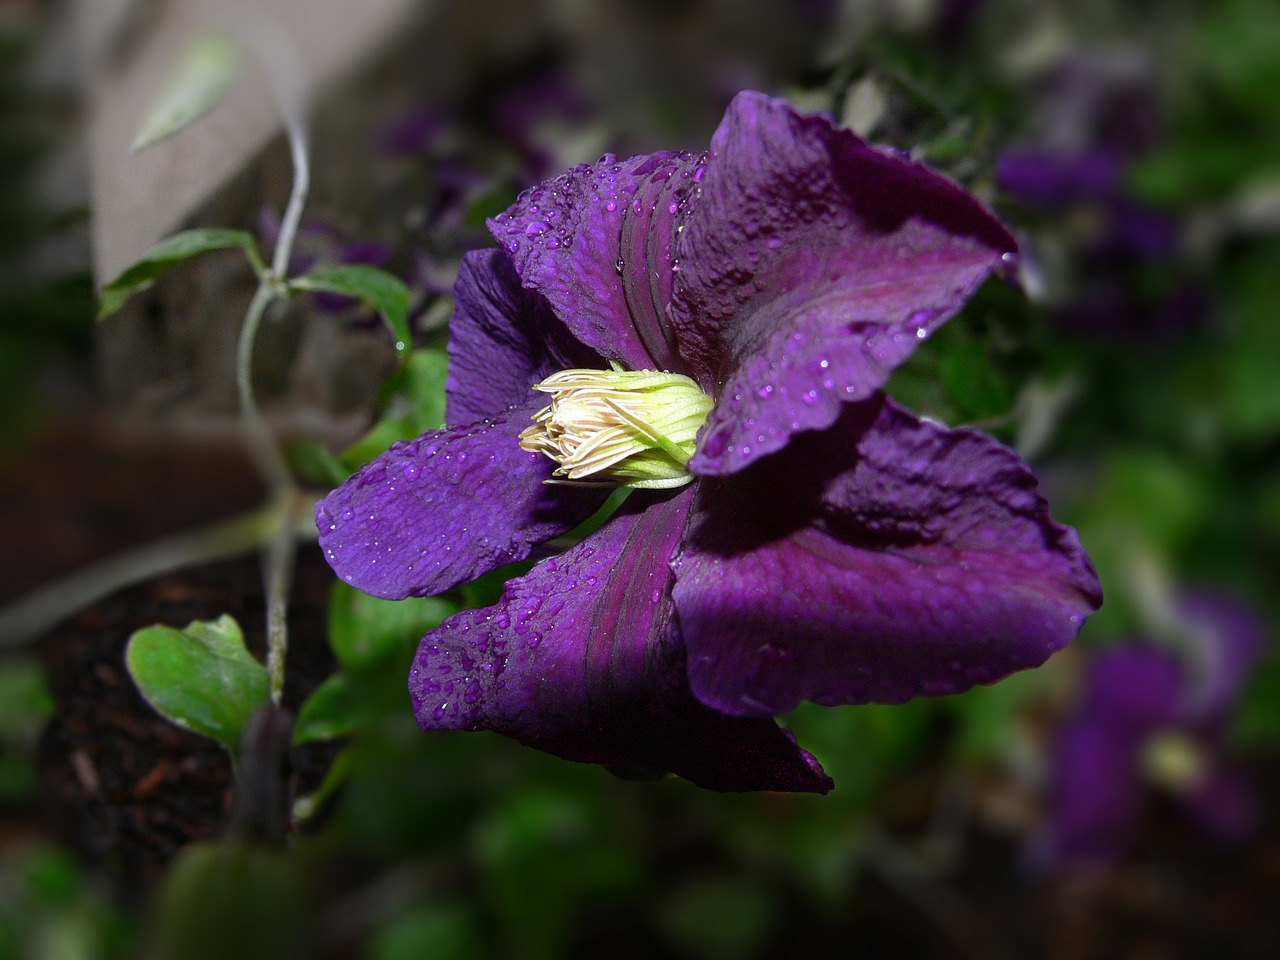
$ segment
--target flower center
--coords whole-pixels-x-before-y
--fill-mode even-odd
[[[520,434],[519,445],[526,450],[543,453],[559,464],[549,482],[609,484],[640,488],[671,488],[687,484],[692,478],[685,467],[695,450],[694,439],[715,404],[693,381],[683,375],[654,371],[627,371],[616,368],[608,370],[570,369],[551,375],[533,388],[551,395],[551,403],[533,416],[534,424]]]

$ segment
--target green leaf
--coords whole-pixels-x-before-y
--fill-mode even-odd
[[[437,626],[447,617],[458,611],[460,605],[440,597],[387,600],[374,597],[341,583],[336,583],[331,594],[328,627],[331,646],[339,662],[348,670],[360,670],[381,664],[413,648],[424,633]]]
[[[356,297],[378,310],[391,333],[396,339],[396,350],[404,354],[413,340],[408,322],[409,290],[403,282],[388,272],[366,264],[353,264],[322,269],[291,280],[290,285],[294,290],[321,291]]]
[[[36,660],[20,659],[7,662],[0,666],[0,738],[22,735],[37,728],[54,713],[54,702],[46,683],[42,666]]]
[[[266,669],[246,650],[241,630],[234,619],[225,614],[216,621],[194,621],[181,630],[159,624],[133,633],[126,651],[126,666],[145,699],[163,716],[175,724],[218,741],[233,749],[238,745],[243,730],[253,712],[269,699],[269,685]]]
[[[314,690],[300,708],[294,727],[293,742],[295,746],[314,741],[330,740],[356,730],[378,714],[368,698],[355,687],[347,674],[337,673],[330,676]]]
[[[141,258],[103,288],[98,320],[102,320],[118,311],[130,296],[148,289],[158,278],[182,261],[205,253],[222,249],[239,248],[243,250],[257,273],[261,274],[265,269],[252,234],[246,231],[229,229],[195,229],[178,233],[161,241],[143,254]]]
[[[222,100],[239,73],[241,61],[240,50],[227,33],[213,32],[196,37],[187,48],[175,66],[169,90],[150,112],[130,148],[130,153],[135,153],[181,130],[205,114]]]
[[[149,956],[190,960],[284,960],[302,955],[298,949],[306,934],[308,882],[302,860],[284,849],[229,838],[193,844],[183,849],[167,870],[157,891],[155,918],[149,933],[153,945]]]

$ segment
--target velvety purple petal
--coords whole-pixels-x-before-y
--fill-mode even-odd
[[[499,565],[528,558],[534,547],[573,528],[600,506],[606,493],[597,490],[544,484],[556,466],[548,457],[520,449],[516,439],[542,401],[533,397],[522,407],[512,408],[508,416],[425,434],[416,440],[398,443],[362,468],[315,507],[319,541],[329,563],[343,580],[372,595],[389,598],[432,595],[475,578]]]
[[[455,312],[450,324],[449,369],[447,384],[447,423],[452,426],[466,424],[504,413],[509,407],[527,402],[533,384],[566,367],[605,367],[600,358],[578,342],[556,318],[544,298],[522,287],[508,256],[500,250],[490,249],[470,252],[463,259],[455,288]]]
[[[831,431],[798,435],[786,453],[766,459],[732,478],[699,481],[700,500],[679,562],[674,596],[688,652],[690,682],[696,696],[711,707],[740,716],[786,713],[804,698],[821,703],[901,702],[919,694],[950,694],[1038,664],[1071,640],[1101,600],[1099,582],[1073,531],[1051,521],[1032,472],[1013,452],[974,430],[951,430],[919,420],[881,396],[848,407]]]
[[[619,160],[608,154],[594,165],[583,164],[568,173],[526,191],[510,209],[489,222],[493,236],[510,255],[524,285],[545,296],[557,316],[577,338],[606,358],[618,360],[631,369],[661,369],[684,373],[666,316],[673,266],[673,240],[702,157],[687,154],[660,153]]]
[[[1239,843],[1249,838],[1258,828],[1261,815],[1259,800],[1254,790],[1237,771],[1219,765],[1210,771],[1203,781],[1178,797],[1178,801],[1190,818],[1214,841],[1225,844]]]
[[[1086,719],[1069,724],[1060,735],[1054,758],[1050,819],[1039,853],[1046,866],[1104,866],[1118,857],[1127,845],[1141,809],[1143,790],[1139,775],[1136,743],[1106,724]]]
[[[1177,661],[1168,651],[1148,644],[1128,644],[1101,651],[1094,657],[1085,680],[1084,709],[1118,730],[1122,729],[1136,735],[1145,734],[1174,723],[1179,716],[1183,694],[1183,678]]]
[[[694,701],[684,682],[682,655],[672,620],[670,557],[685,528],[693,490],[689,488],[670,496],[635,495],[601,529],[562,555],[539,563],[529,574],[509,581],[500,603],[490,608],[460,613],[423,637],[409,679],[416,715],[423,729],[491,729],[567,759],[669,770],[705,787],[724,790],[766,789],[825,792],[831,784],[816,762],[770,720],[741,720],[717,714]]]
[[[783,101],[745,92],[734,99],[712,142],[712,152],[676,243],[679,268],[670,312],[682,357],[717,400],[689,469],[700,475],[727,475],[784,446],[795,432],[825,428],[835,421],[843,403],[869,397],[930,332],[947,320],[1017,245],[1000,223],[964,191],[918,164],[870,146],[823,117],[801,115]]]

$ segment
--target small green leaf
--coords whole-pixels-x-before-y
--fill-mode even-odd
[[[338,660],[344,668],[357,671],[383,663],[413,648],[426,631],[437,626],[447,617],[458,611],[460,605],[440,597],[387,600],[374,597],[338,582],[331,592],[328,626],[331,646]]]
[[[366,435],[342,452],[341,460],[350,470],[374,458],[397,440],[412,439],[427,431],[443,428],[445,420],[445,390],[448,362],[444,350],[426,348],[411,352],[400,369],[389,379],[383,392],[384,414]]]
[[[195,621],[181,630],[159,624],[133,633],[126,651],[126,666],[145,699],[163,716],[180,726],[216,740],[233,749],[238,745],[243,730],[253,712],[269,699],[267,670],[246,650],[241,630],[234,619],[225,614],[216,621]]]
[[[290,281],[290,286],[296,290],[329,292],[359,298],[379,312],[396,341],[396,349],[403,354],[411,345],[412,337],[408,322],[409,290],[403,282],[388,272],[366,264],[352,264],[321,269]]]
[[[141,258],[103,288],[98,320],[102,320],[118,311],[130,296],[148,289],[157,279],[181,261],[209,252],[222,249],[241,248],[259,275],[265,270],[252,234],[246,231],[229,229],[194,229],[175,234],[161,241],[143,254]]]
[[[330,676],[314,690],[300,708],[294,727],[293,742],[295,746],[314,741],[330,740],[350,733],[378,715],[375,704],[357,688],[347,674],[337,673]]]
[[[202,116],[221,101],[238,75],[241,61],[240,50],[228,34],[216,31],[196,37],[187,48],[175,66],[169,90],[151,111],[130,148],[130,153],[135,153],[181,130]]]

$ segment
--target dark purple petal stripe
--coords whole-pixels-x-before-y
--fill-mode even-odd
[[[695,376],[718,400],[690,466],[699,475],[727,475],[780,448],[797,431],[826,428],[837,418],[841,403],[863,399],[879,388],[924,337],[948,319],[1017,245],[1007,231],[967,193],[920,165],[873,148],[821,117],[800,115],[784,102],[747,92],[735,98],[713,140],[712,153],[675,245],[679,264],[670,314],[682,355]]]
[[[455,311],[450,324],[447,422],[452,427],[503,414],[511,406],[527,402],[530,386],[554,372],[571,367],[604,367],[600,358],[574,339],[555,317],[546,301],[534,292],[523,288],[508,257],[502,251],[492,249],[470,252],[463,259],[455,290]]]
[[[491,233],[511,258],[525,286],[539,291],[572,334],[604,357],[618,360],[630,369],[668,369],[682,373],[680,360],[672,353],[666,319],[676,215],[680,213],[700,157],[663,152],[619,161],[610,154],[594,165],[583,164],[568,173],[524,192],[511,209],[489,221]]]
[[[561,556],[541,562],[528,575],[509,581],[501,601],[492,608],[461,612],[424,637],[410,674],[410,689],[419,723],[425,729],[490,729],[568,759],[671,771],[704,786],[724,790],[770,789],[826,792],[831,783],[812,758],[770,720],[740,720],[719,715],[696,703],[685,689],[679,647],[672,640],[669,558],[685,527],[693,491],[687,490],[647,504],[629,502],[606,526]]]
[[[797,437],[784,463],[767,460],[730,481],[701,481],[702,497],[677,567],[676,606],[687,647],[690,684],[699,700],[729,714],[762,716],[787,712],[804,698],[824,704],[903,701],[917,695],[954,693],[1040,663],[1072,639],[1101,600],[1099,583],[1072,530],[1052,522],[1031,471],[1007,448],[972,430],[950,430],[921,421],[880,396],[849,408],[831,431]]]
[[[343,580],[372,595],[393,599],[432,595],[469,581],[500,565],[528,558],[534,547],[573,528],[601,505],[608,491],[543,484],[555,467],[548,457],[520,449],[517,438],[542,400],[535,396],[505,417],[428,433],[413,441],[399,443],[365,466],[316,506],[320,544],[328,562]]]

